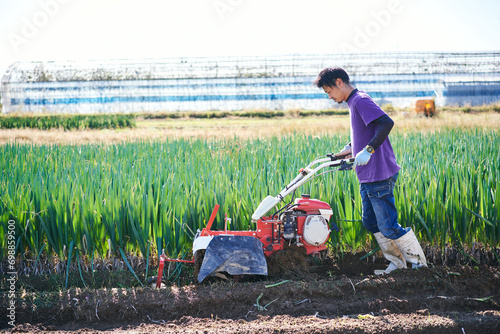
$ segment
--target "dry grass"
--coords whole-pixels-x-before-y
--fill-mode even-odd
[[[236,137],[246,139],[276,136],[281,136],[293,133],[303,133],[313,135],[322,135],[349,131],[349,116],[320,116],[322,117],[258,119],[237,118],[215,119],[167,119],[138,121],[136,129],[108,130],[90,130],[78,131],[21,129],[5,130],[0,130],[0,144],[11,142],[42,144],[76,144],[99,143],[112,144],[127,141],[138,141],[142,140],[151,141],[169,138],[213,138],[228,139]],[[432,118],[427,118],[408,113],[396,112],[391,115],[395,122],[395,128],[402,131],[438,131],[442,128],[470,128],[475,127],[491,129],[500,129],[500,113],[492,112],[474,113],[443,112]]]
[[[395,123],[395,127],[402,130],[407,131],[415,130],[420,131],[437,131],[443,128],[473,128],[496,129],[500,129],[500,113],[496,112],[472,113],[442,112],[431,118],[424,117],[413,114],[398,113],[394,118]]]

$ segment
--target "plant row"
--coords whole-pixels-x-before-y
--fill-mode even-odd
[[[176,119],[181,118],[204,119],[219,119],[231,117],[246,118],[269,118],[292,117],[324,116],[339,115],[348,115],[348,109],[332,109],[330,110],[286,110],[282,111],[266,110],[231,111],[220,111],[198,112],[164,112],[154,113],[138,114],[137,116],[143,117],[145,119]]]
[[[135,127],[135,117],[129,114],[114,114],[110,115],[63,115],[41,116],[4,116],[0,117],[0,129],[11,129],[28,128],[44,130],[55,129],[73,130],[94,129],[114,129]]]
[[[171,257],[188,257],[195,231],[204,227],[215,204],[221,205],[213,228],[223,229],[224,213],[233,219],[230,229],[246,230],[254,227],[250,216],[266,195],[276,195],[306,165],[315,158],[339,149],[348,141],[348,133],[318,137],[295,135],[279,138],[244,140],[217,140],[181,139],[152,142],[123,143],[114,145],[55,146],[7,144],[0,147],[0,260],[7,256],[7,235],[9,220],[15,227],[15,251],[18,256],[36,258],[42,253],[56,256],[62,261],[84,256],[89,259],[117,257],[123,259],[130,254],[148,258],[164,251]],[[493,248],[500,246],[500,156],[498,152],[499,131],[447,129],[437,133],[395,132],[390,137],[401,168],[395,192],[400,224],[413,227],[420,240],[439,247],[450,245],[470,246],[477,243]],[[329,203],[333,210],[333,220],[341,229],[341,233],[332,233],[329,246],[336,252],[362,248],[371,238],[361,224],[361,202],[356,175],[351,171],[333,171],[305,184],[295,196],[305,193]]]

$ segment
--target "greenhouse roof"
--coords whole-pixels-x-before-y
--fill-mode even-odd
[[[333,54],[313,55],[300,55],[245,57],[205,57],[129,60],[49,61],[17,62],[11,65],[3,77],[1,82],[39,82],[62,81],[96,81],[178,79],[200,78],[283,77],[314,76],[325,67],[340,66],[347,70],[350,75],[407,74],[460,73],[481,73],[500,72],[500,52],[479,52],[431,53],[427,52],[405,53],[400,52],[394,53]]]

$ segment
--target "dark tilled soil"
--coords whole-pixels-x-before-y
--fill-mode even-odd
[[[29,294],[17,297],[16,327],[10,328],[4,315],[0,320],[1,329],[20,332],[80,332],[187,333],[438,333],[500,333],[500,268],[496,266],[478,265],[432,266],[427,268],[399,270],[382,277],[372,275],[373,270],[383,268],[387,264],[382,260],[360,260],[360,255],[346,255],[343,259],[316,261],[316,265],[294,270],[295,266],[287,266],[287,258],[273,259],[281,264],[280,269],[270,278],[215,281],[206,284],[167,288],[158,290],[149,288],[131,289],[72,290],[66,292]],[[2,310],[6,309],[7,298],[2,298]]]

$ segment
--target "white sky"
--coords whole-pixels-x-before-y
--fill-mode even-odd
[[[268,55],[300,53],[337,53],[349,51],[367,52],[392,51],[500,51],[500,1],[494,0],[307,0],[86,0],[0,0],[0,77],[11,63],[18,60],[66,60],[158,58],[179,56]]]

